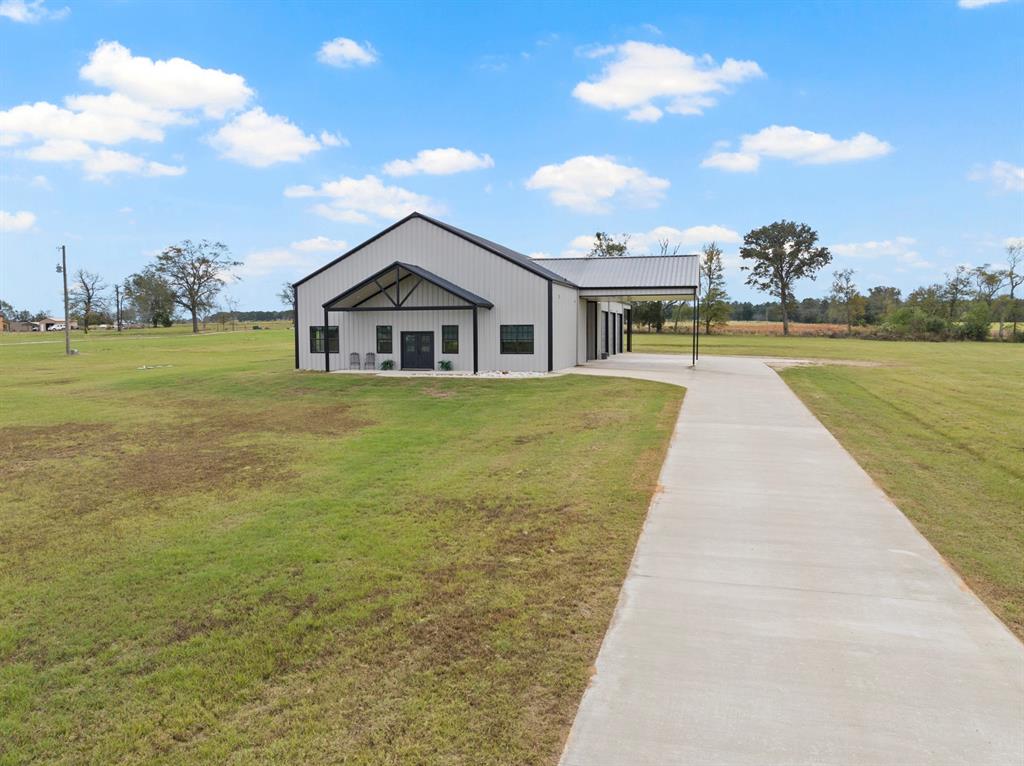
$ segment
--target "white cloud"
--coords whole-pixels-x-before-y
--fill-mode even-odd
[[[79,162],[88,177],[93,180],[105,180],[111,173],[122,173],[152,177],[184,175],[186,168],[146,160],[142,157],[124,152],[107,149],[96,149],[82,141],[71,139],[51,139],[24,152],[23,156],[32,160],[44,162]]]
[[[1,0],[0,5],[0,16],[19,23],[37,23],[44,20],[57,20],[65,18],[71,11],[67,6],[56,10],[49,10],[45,5],[45,0]]]
[[[242,108],[254,94],[242,76],[217,69],[204,68],[188,60],[176,57],[166,60],[155,60],[142,56],[134,56],[129,49],[117,42],[105,42],[99,44],[91,55],[88,63],[80,69],[80,75],[83,79],[157,108],[183,110],[201,109],[209,118],[221,118],[230,110]]]
[[[660,254],[660,242],[667,240],[671,249],[680,246],[680,252],[693,252],[704,244],[713,241],[720,245],[736,244],[742,241],[742,235],[726,226],[716,225],[699,225],[681,229],[669,226],[659,226],[645,232],[634,232],[629,234],[629,248],[631,253],[639,255],[651,253]],[[562,253],[562,257],[585,257],[593,248],[595,241],[594,234],[576,236]]]
[[[317,60],[324,64],[340,68],[349,68],[355,66],[368,66],[378,61],[378,53],[368,41],[361,44],[349,38],[339,37],[323,43],[317,54]]]
[[[1006,0],[958,0],[958,7],[965,9],[975,9],[991,5],[1000,4],[1008,1]]]
[[[209,139],[209,143],[224,157],[254,167],[264,167],[281,162],[292,162],[300,160],[306,155],[321,149],[322,145],[316,136],[305,134],[285,117],[277,115],[269,115],[259,106],[242,114],[223,126]]]
[[[345,251],[348,249],[348,244],[342,240],[335,240],[322,235],[292,243],[290,248],[303,252],[312,252]]]
[[[35,223],[36,219],[36,215],[28,211],[20,211],[13,213],[4,210],[0,210],[0,231],[5,232],[17,232],[29,230]]]
[[[527,189],[548,190],[552,201],[556,204],[582,212],[606,212],[610,209],[609,202],[616,198],[624,198],[636,204],[651,206],[657,204],[670,184],[668,180],[648,175],[641,169],[620,164],[611,155],[602,157],[585,155],[573,158],[561,164],[545,165],[538,169],[526,183]]]
[[[471,151],[452,148],[439,148],[419,151],[414,159],[410,160],[397,159],[387,163],[382,170],[387,175],[398,177],[413,175],[421,173],[432,175],[447,175],[461,172],[494,167],[494,162],[489,154],[479,155]]]
[[[133,208],[127,206],[125,207],[120,208],[118,212],[122,214],[130,214],[133,212]]]
[[[35,188],[39,188],[48,191],[53,190],[47,178],[43,175],[36,175],[30,180],[30,185]]]
[[[1007,192],[1013,192],[1024,191],[1024,168],[1005,161],[996,161],[988,166],[975,166],[968,175],[969,180],[975,181],[990,182],[998,191]]]
[[[614,54],[616,59],[606,64],[597,79],[578,83],[573,91],[573,96],[586,103],[607,110],[627,110],[627,119],[641,121],[657,121],[664,111],[675,114],[695,115],[716,104],[715,94],[725,92],[732,86],[764,74],[756,62],[727,59],[719,67],[709,55],[696,57],[672,47],[630,40],[620,45],[588,49],[581,53],[589,58],[601,58]]]
[[[313,263],[310,256],[296,253],[286,248],[277,248],[249,253],[243,259],[243,266],[239,268],[240,275],[250,277],[261,277],[277,271],[288,270],[296,272],[313,268]]]
[[[1024,246],[1024,237],[1008,237],[1004,239],[1003,244],[1004,247],[1019,246]]]
[[[930,268],[933,264],[922,257],[915,247],[916,241],[913,237],[899,236],[889,240],[870,241],[851,243],[830,244],[829,249],[835,256],[853,259],[880,259],[894,264],[898,267],[915,268]]]
[[[351,145],[347,138],[337,133],[331,133],[325,130],[320,133],[320,141],[322,145],[332,147],[347,147]]]
[[[158,142],[164,139],[164,126],[185,121],[180,115],[151,108],[116,94],[105,96],[71,96],[65,101],[70,108],[64,108],[45,102],[20,105],[0,113],[0,131],[4,133],[3,144],[10,146],[32,139],[74,139],[106,144],[118,144],[133,139]]]
[[[368,175],[363,178],[342,177],[337,180],[323,183],[318,189],[308,185],[290,186],[284,190],[285,197],[296,198],[326,197],[327,202],[315,204],[312,211],[330,220],[352,223],[367,223],[374,219],[397,220],[415,211],[430,214],[443,212],[443,207],[427,197],[398,186],[389,186],[373,175]]]
[[[763,157],[786,159],[802,164],[826,164],[862,160],[885,155],[892,151],[891,145],[869,134],[862,132],[849,139],[836,139],[826,133],[819,133],[790,126],[772,125],[754,134],[743,135],[739,152],[720,151],[711,155],[702,162],[702,167],[712,167],[734,172],[752,172],[758,168]]]

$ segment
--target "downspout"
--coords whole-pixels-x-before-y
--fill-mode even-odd
[[[294,345],[295,369],[299,369],[300,365],[299,336],[298,321],[299,317],[298,306],[298,287],[293,285],[293,309],[294,315],[293,319],[294,331]]]
[[[548,282],[547,307],[547,325],[548,344],[547,354],[548,358],[547,363],[547,372],[553,371],[553,282],[550,278]]]
[[[323,342],[324,346],[325,372],[330,372],[329,357],[328,328],[329,315],[327,308],[325,306],[324,311]]]
[[[473,310],[473,372],[475,376],[478,372],[478,307],[474,305]]]

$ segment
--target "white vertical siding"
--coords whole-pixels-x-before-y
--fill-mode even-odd
[[[577,349],[578,340],[577,333],[579,305],[578,293],[577,289],[554,283],[552,287],[552,305],[554,336],[554,344],[553,369],[562,369],[573,366],[577,363],[578,354]]]
[[[426,221],[414,218],[298,286],[299,366],[304,369],[324,369],[324,355],[309,353],[309,326],[324,324],[322,304],[396,261],[406,261],[422,267],[492,302],[493,309],[479,309],[479,368],[483,370],[546,371],[548,358],[547,339],[548,280]],[[435,330],[435,357],[440,358],[440,324],[440,316],[428,311],[391,312],[331,312],[329,324],[339,326],[339,354],[331,354],[331,369],[348,366],[349,343],[360,348],[350,348],[362,354],[375,349],[373,334],[376,324],[386,324],[384,314],[393,317],[395,352],[399,351],[400,330]],[[534,324],[534,354],[503,355],[499,353],[499,328],[501,324]],[[443,312],[455,316],[460,327],[460,369],[472,369],[472,310]],[[427,285],[421,285],[411,299],[422,300],[417,293]]]

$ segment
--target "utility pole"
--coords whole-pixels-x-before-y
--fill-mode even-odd
[[[63,275],[64,321],[65,346],[66,355],[71,355],[70,336],[69,311],[66,259],[66,249],[64,245],[58,247],[61,253],[61,263],[57,265],[57,271]]]
[[[120,287],[119,283],[114,285],[115,297],[115,319],[117,332],[121,332],[121,304]]]

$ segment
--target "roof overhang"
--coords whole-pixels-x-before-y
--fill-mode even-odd
[[[578,289],[580,298],[608,300],[623,302],[666,300],[664,301],[691,300],[697,296],[697,288],[693,286],[682,286],[678,287],[591,287]]]
[[[405,305],[420,283],[427,282],[464,301],[464,305],[455,305],[444,308],[493,308],[492,302],[419,266],[397,261],[371,275],[323,304],[323,308],[329,311],[408,310],[421,310],[429,307]],[[381,295],[387,299],[388,305],[371,307],[364,306],[368,301]]]

